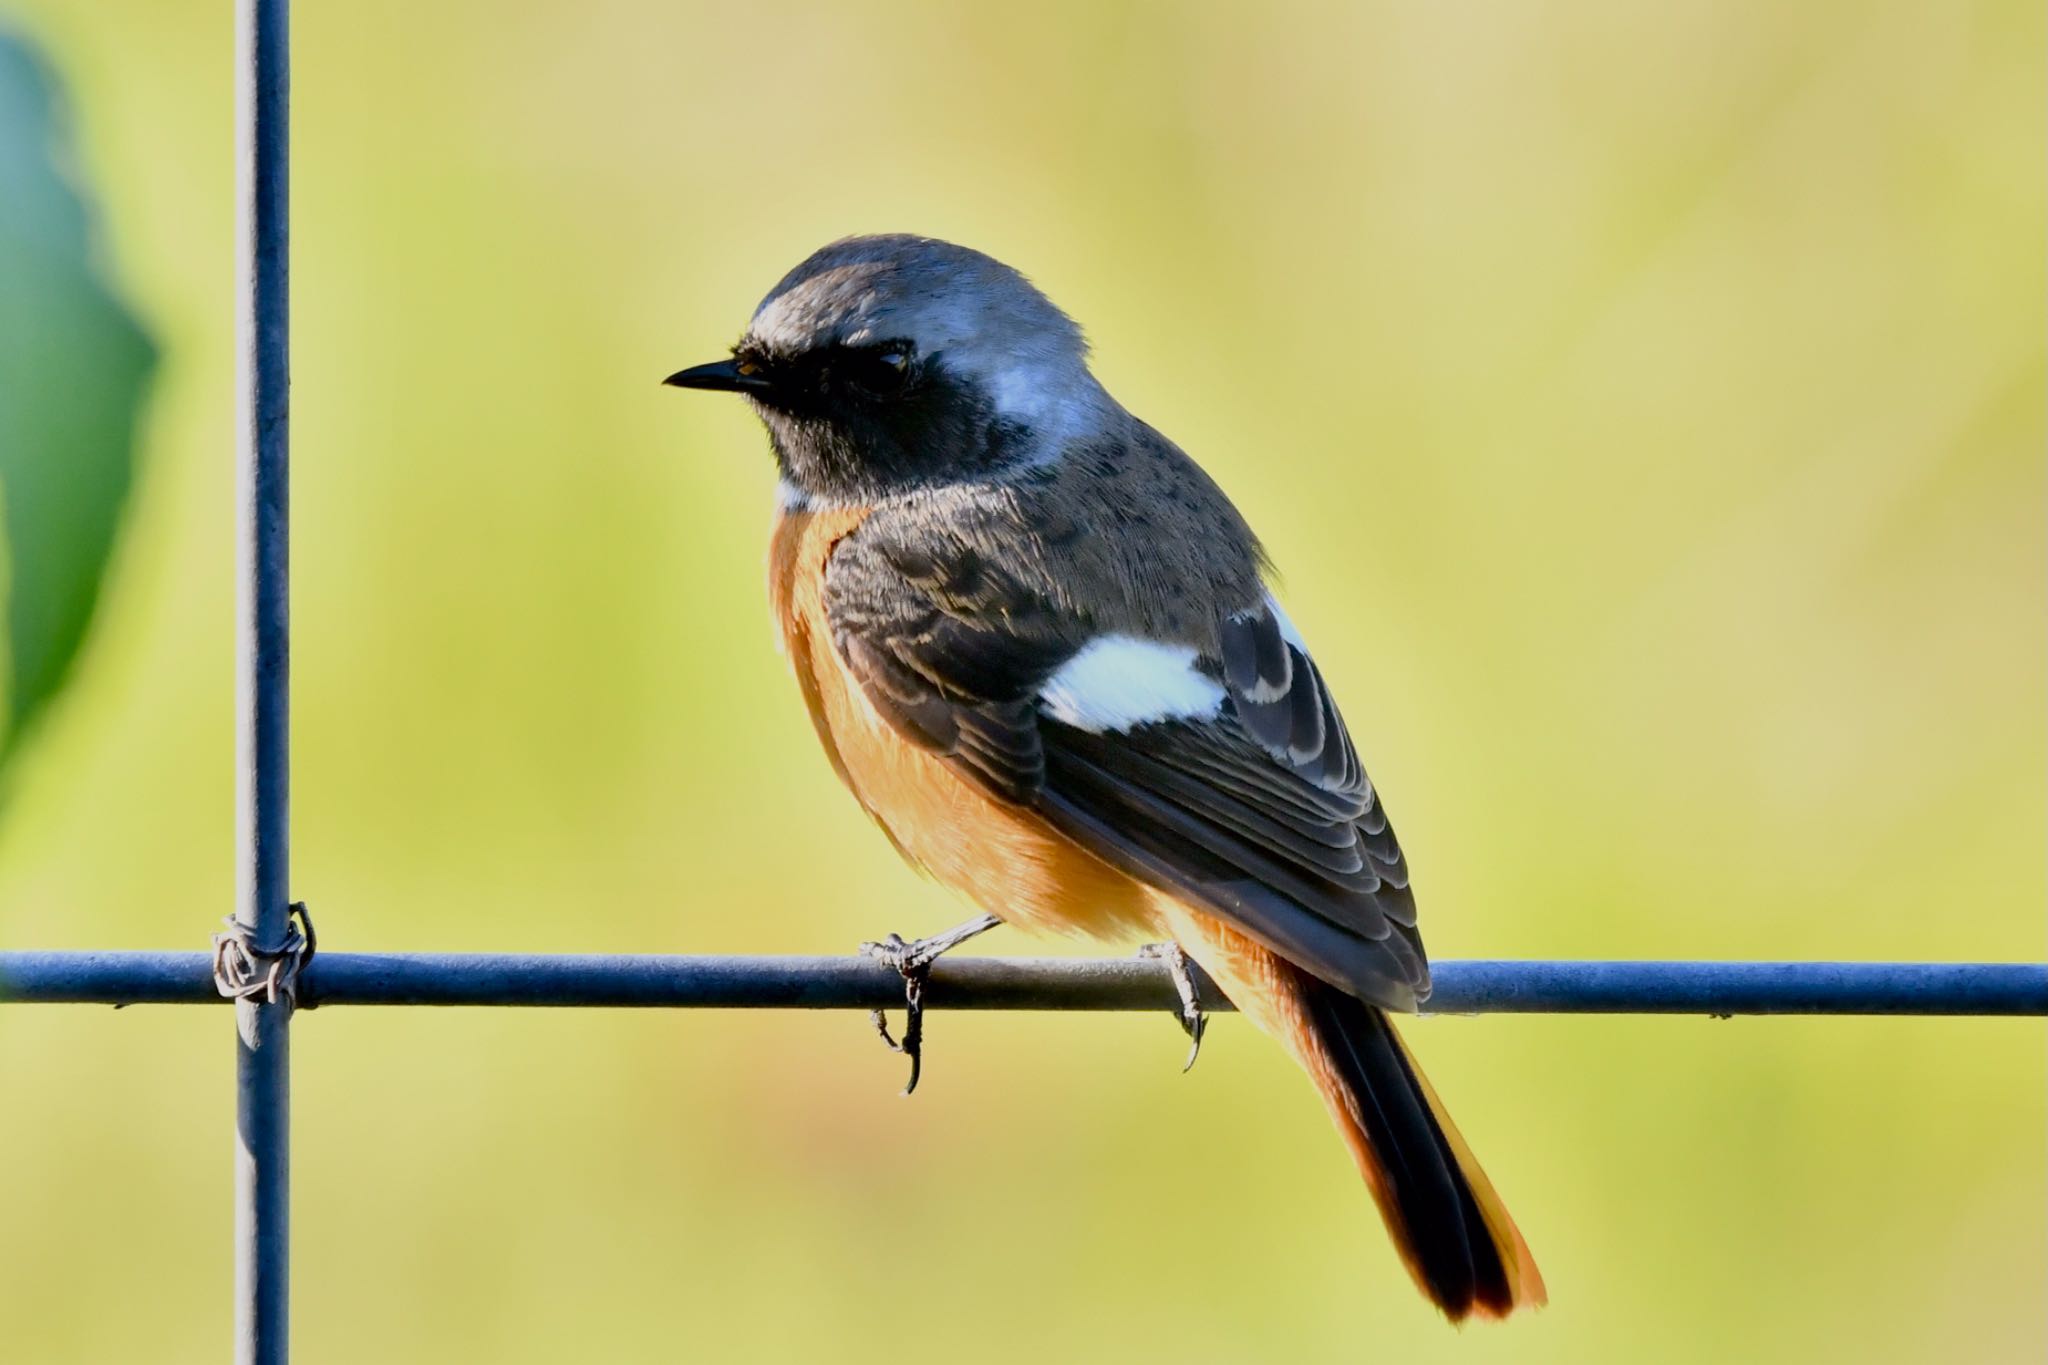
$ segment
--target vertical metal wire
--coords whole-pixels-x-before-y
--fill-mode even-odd
[[[289,81],[288,0],[238,0],[236,13],[239,405],[237,749],[238,878],[236,920],[259,952],[280,950],[288,938],[288,199]],[[237,1001],[236,1360],[244,1365],[274,1365],[288,1359],[290,1001]]]

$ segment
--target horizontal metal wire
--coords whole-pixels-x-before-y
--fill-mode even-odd
[[[1513,1013],[1784,1014],[2048,1016],[2048,964],[1469,960],[1436,962],[1429,1013]],[[302,1002],[325,1006],[352,1005],[873,1009],[901,1004],[902,982],[888,967],[858,957],[322,953],[301,978]],[[1171,1011],[1177,1000],[1164,963],[1146,959],[947,958],[933,968],[926,1002],[941,1009]],[[0,1003],[218,1004],[209,955],[194,952],[0,951]],[[1213,1010],[1230,1006],[1205,979],[1204,1002]]]

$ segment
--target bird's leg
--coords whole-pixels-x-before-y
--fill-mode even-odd
[[[871,1011],[871,1021],[881,1038],[891,1049],[910,1058],[910,1075],[902,1094],[913,1093],[920,1079],[923,1026],[923,992],[932,964],[946,952],[1002,923],[996,916],[986,914],[941,933],[908,943],[892,932],[884,942],[867,942],[860,945],[860,955],[882,962],[897,971],[904,980],[906,1019],[901,1042],[890,1035],[883,1010]]]
[[[1191,961],[1176,942],[1165,942],[1140,946],[1140,957],[1157,958],[1165,962],[1181,1003],[1179,1022],[1191,1040],[1191,1046],[1183,1067],[1184,1073],[1191,1069],[1197,1059],[1206,1027],[1206,1016],[1201,1007],[1198,990],[1191,971]]]

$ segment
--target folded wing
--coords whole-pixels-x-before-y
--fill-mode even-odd
[[[872,705],[909,739],[942,754],[999,799],[1035,807],[1055,828],[1111,865],[1217,914],[1309,973],[1377,1005],[1412,1010],[1429,990],[1403,856],[1320,673],[1278,608],[1268,598],[1218,622],[1216,650],[1114,634],[961,548],[891,536],[871,523],[842,543],[827,569],[826,602],[837,649]]]

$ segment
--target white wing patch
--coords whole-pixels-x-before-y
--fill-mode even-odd
[[[1222,684],[1195,669],[1195,648],[1113,633],[1091,641],[1048,680],[1038,694],[1043,709],[1050,717],[1089,733],[1123,732],[1143,724],[1219,714],[1226,696]]]

